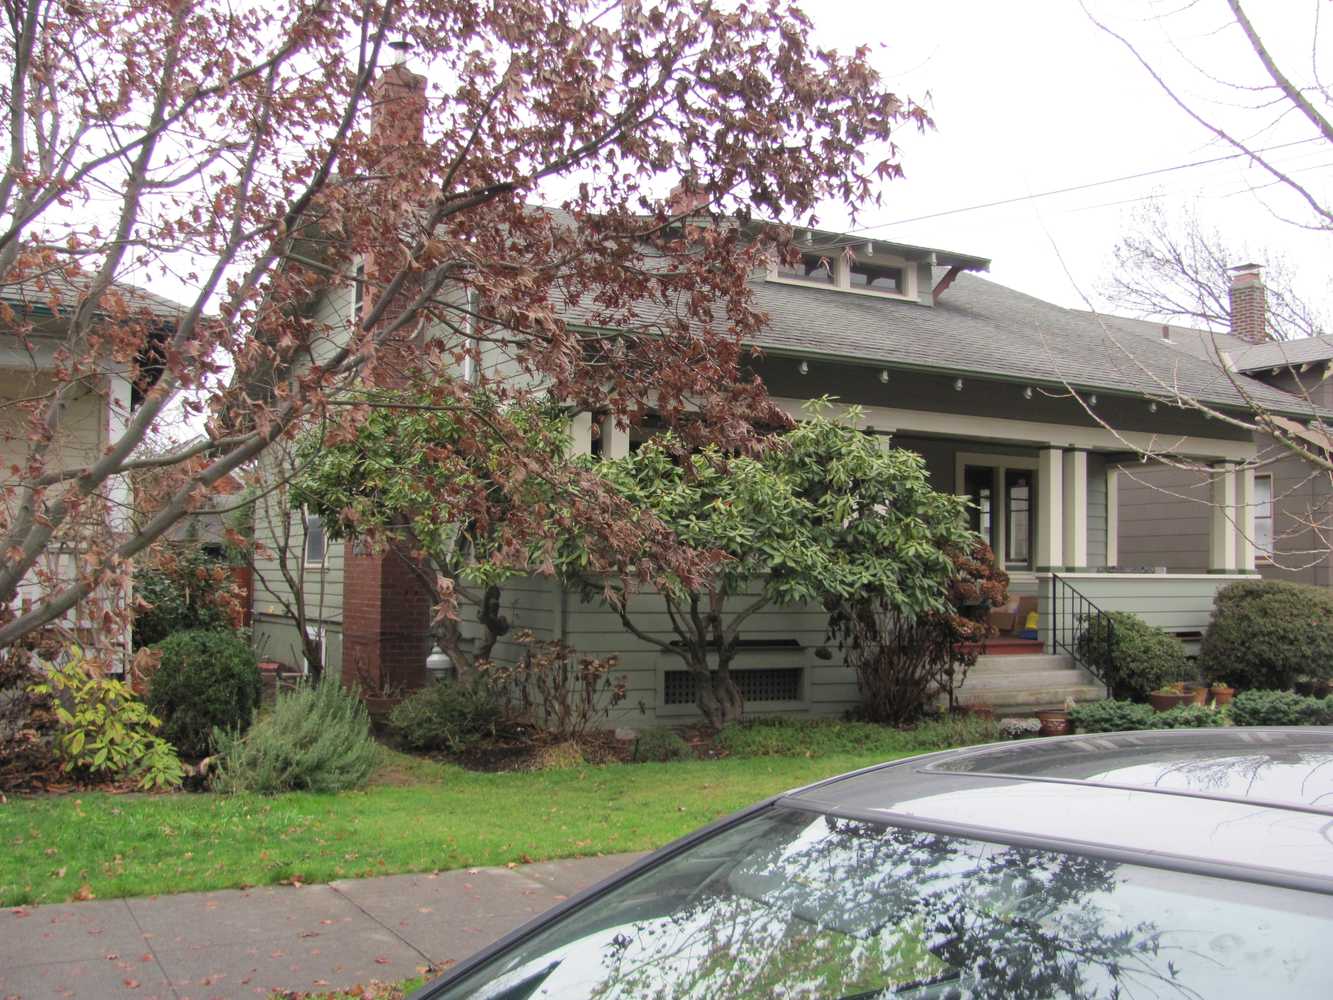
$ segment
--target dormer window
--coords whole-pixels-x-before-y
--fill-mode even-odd
[[[779,279],[826,285],[836,285],[835,272],[836,266],[834,258],[817,253],[803,254],[795,266],[780,262],[775,270]]]
[[[845,247],[811,249],[802,253],[795,263],[771,262],[768,271],[769,280],[879,297],[916,300],[917,294],[917,264],[901,255],[852,252]]]
[[[850,285],[852,289],[867,290],[902,295],[907,294],[905,272],[904,268],[859,261],[854,261],[850,267]]]

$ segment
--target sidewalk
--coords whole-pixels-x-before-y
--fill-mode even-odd
[[[272,990],[314,990],[346,987],[372,980],[394,982],[417,976],[423,966],[457,962],[560,901],[630,863],[638,854],[537,863],[513,868],[459,870],[431,875],[402,875],[298,887],[272,887],[17,908],[0,912],[0,998],[30,1000],[57,998],[130,998],[177,1000],[268,997]]]

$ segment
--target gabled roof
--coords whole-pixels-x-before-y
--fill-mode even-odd
[[[1235,366],[1239,371],[1254,372],[1333,360],[1333,336],[1325,335],[1286,341],[1275,341],[1258,345],[1245,345],[1244,349],[1235,355]]]
[[[1160,324],[1155,340],[1126,330],[1124,323],[1049,303],[972,274],[962,273],[933,308],[916,303],[772,281],[756,283],[757,304],[770,316],[770,325],[757,337],[757,346],[771,350],[863,360],[888,366],[997,377],[1036,384],[1070,384],[1080,389],[1121,392],[1167,399],[1178,393],[1214,406],[1249,408],[1245,398],[1216,364],[1160,341]],[[1244,376],[1237,376],[1252,400],[1277,412],[1309,413],[1302,400]]]
[[[93,275],[68,276],[62,269],[54,269],[16,282],[0,283],[0,300],[19,311],[52,313],[72,309],[87,295]],[[185,307],[174,301],[139,287],[122,282],[114,282],[111,289],[122,298],[126,307],[132,311],[143,310],[164,320],[178,320],[185,311]]]

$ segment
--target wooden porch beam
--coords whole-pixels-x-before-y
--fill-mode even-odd
[[[932,299],[933,303],[937,303],[945,292],[964,269],[961,265],[953,265],[935,286],[932,291]]]

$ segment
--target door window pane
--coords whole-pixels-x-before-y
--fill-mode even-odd
[[[1267,475],[1255,477],[1255,495],[1254,540],[1256,552],[1262,555],[1271,556],[1273,551],[1274,521],[1272,487],[1272,476]]]
[[[1009,470],[1006,474],[1006,502],[1007,512],[1006,563],[1028,564],[1031,556],[1032,512],[1032,473],[1025,470]]]

